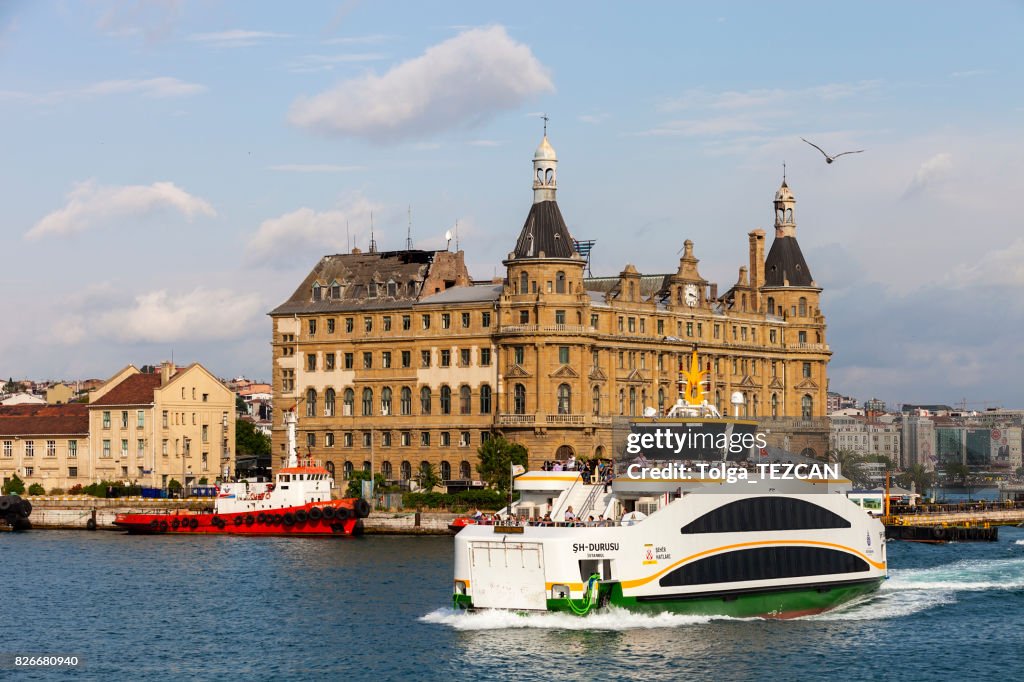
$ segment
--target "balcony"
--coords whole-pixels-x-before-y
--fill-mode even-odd
[[[598,426],[610,426],[612,422],[612,417],[604,417],[587,414],[548,414],[544,413],[516,414],[503,413],[496,416],[496,422],[498,426],[533,426],[537,425],[554,426],[561,426],[565,425],[589,427]]]
[[[519,324],[517,325],[508,325],[502,326],[499,330],[499,334],[573,334],[575,335],[587,333],[590,328],[582,325],[577,325],[559,324],[553,325]]]

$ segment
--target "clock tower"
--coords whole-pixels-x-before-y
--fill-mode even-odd
[[[708,291],[708,282],[702,278],[697,268],[699,261],[693,254],[693,242],[688,239],[684,243],[684,253],[680,260],[678,270],[669,280],[669,286],[670,296],[667,302],[670,308],[683,311],[708,307],[711,297]]]

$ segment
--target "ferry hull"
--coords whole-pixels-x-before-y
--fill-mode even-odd
[[[270,510],[227,513],[192,513],[188,512],[119,514],[113,524],[132,534],[185,534],[196,535],[215,534],[259,536],[349,536],[362,534],[363,528],[362,518],[366,516],[365,509],[356,507],[352,500],[339,500],[332,504],[322,503]],[[324,514],[327,506],[333,510]]]
[[[824,612],[877,590],[883,578],[862,581],[783,589],[754,590],[734,593],[680,595],[646,600],[623,596],[619,584],[603,585],[597,604],[590,604],[584,599],[547,599],[547,611],[562,612],[582,616],[600,607],[612,606],[633,612],[650,614],[669,613],[684,615],[784,619],[795,618]],[[472,598],[467,595],[455,595],[455,607],[473,610]]]

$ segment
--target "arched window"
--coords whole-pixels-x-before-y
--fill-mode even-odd
[[[432,406],[432,393],[430,388],[426,386],[421,388],[420,394],[421,406],[420,411],[422,415],[427,415],[431,414]]]
[[[516,384],[514,388],[513,411],[516,414],[526,414],[526,387],[522,384]]]
[[[446,460],[442,460],[440,464],[440,478],[443,483],[451,480],[451,464]]]
[[[312,297],[313,301],[320,301],[322,293],[321,290],[321,285],[317,282],[315,282],[312,287]]]
[[[787,208],[785,212],[785,221],[790,224],[793,220],[793,212],[791,208]]]
[[[630,387],[629,392],[629,413],[631,416],[635,416],[637,412],[637,395],[635,387]]]
[[[525,294],[529,293],[529,281],[527,272],[521,272],[520,277],[519,294]]]
[[[451,414],[451,390],[449,386],[445,385],[440,388],[440,413],[444,415]]]
[[[406,461],[402,461],[400,465],[400,472],[402,481],[407,481],[411,479],[412,471],[410,462]]]
[[[482,384],[480,388],[480,393],[479,397],[480,403],[480,414],[490,414],[492,409],[492,394],[490,384]]]
[[[411,389],[408,387],[402,387],[400,393],[400,414],[406,416],[411,415],[412,411],[412,404]]]
[[[390,461],[385,461],[381,463],[381,473],[386,480],[392,480],[393,474],[392,466]]]
[[[366,473],[368,474],[372,472],[372,465],[370,461],[364,461],[362,466],[362,470]]]
[[[368,387],[363,389],[362,396],[362,416],[372,416],[373,391]]]
[[[550,186],[553,184],[554,178],[554,169],[548,168],[545,173],[545,185]]]
[[[659,388],[658,393],[658,405],[659,413],[664,414],[665,408],[665,392],[663,388]]]
[[[343,471],[343,477],[347,480],[353,478],[354,468],[352,462],[346,460],[344,463],[342,471]]]
[[[618,397],[619,409],[619,414],[620,416],[625,414],[625,393],[624,389],[620,389]]]
[[[470,463],[464,460],[460,462],[460,478],[464,480],[470,480],[472,476]]]
[[[335,475],[335,465],[333,461],[327,461],[324,465],[329,474],[332,479]]]
[[[558,414],[572,414],[571,397],[571,388],[568,384],[564,384],[559,385],[557,392],[558,406]]]
[[[422,460],[419,466],[419,475],[421,484],[430,476],[432,468],[430,463],[426,460]]]
[[[771,397],[771,417],[778,417],[778,394],[773,393]]]
[[[313,417],[317,416],[316,412],[317,398],[317,393],[315,389],[311,388],[307,390],[306,397],[306,417]]]
[[[600,414],[600,386],[594,386],[592,392],[592,404],[593,414],[596,416]]]
[[[564,271],[557,271],[556,276],[555,287],[556,293],[566,293],[566,279]]]
[[[381,392],[381,414],[386,416],[391,414],[392,410],[392,399],[393,395],[391,387],[384,387]]]
[[[343,394],[343,416],[352,416],[354,413],[354,392],[352,388],[346,388]]]
[[[332,417],[335,415],[336,399],[336,395],[333,388],[328,388],[325,392],[325,416]]]
[[[801,403],[801,415],[802,419],[809,419],[812,417],[813,407],[813,399],[809,394],[805,394],[802,398]]]
[[[464,385],[459,388],[460,414],[466,415],[471,414],[471,405],[472,401],[471,396],[471,390],[469,386]]]
[[[767,312],[774,315],[776,311],[775,310],[775,302],[773,297],[768,297],[767,302]]]
[[[807,315],[807,300],[805,297],[801,297],[798,302],[798,308],[799,312],[798,314],[802,317]]]

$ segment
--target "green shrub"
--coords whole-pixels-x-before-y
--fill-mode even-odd
[[[28,495],[45,495],[45,489],[40,483],[34,483],[28,487]]]
[[[2,488],[3,495],[19,495],[24,494],[25,490],[24,482],[14,473],[9,479],[5,479]]]
[[[179,492],[182,488],[182,484],[177,480],[172,478],[167,485],[167,490],[170,492]]]
[[[407,493],[403,495],[403,507],[411,508],[448,509],[454,512],[460,512],[472,508],[479,508],[483,510],[498,510],[507,505],[507,496],[496,490],[490,489],[474,489],[452,494],[435,492],[423,493]],[[515,495],[513,499],[517,499],[519,495]]]
[[[66,491],[62,488],[57,487],[53,488],[49,491],[50,496],[51,495],[64,495]]]

